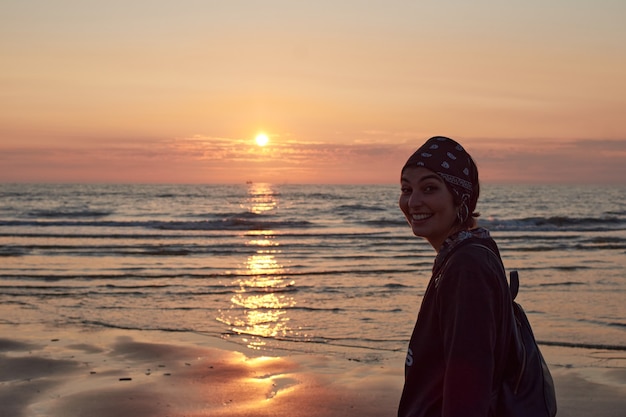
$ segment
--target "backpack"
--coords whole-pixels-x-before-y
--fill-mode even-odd
[[[519,276],[517,271],[511,271],[509,288],[512,299],[513,316],[515,321],[512,340],[512,366],[505,373],[495,412],[497,417],[555,417],[557,409],[555,390],[552,377],[535,339],[531,326],[523,309],[515,300],[519,290]]]
[[[514,321],[510,352],[507,367],[503,372],[501,387],[495,407],[495,417],[555,417],[557,410],[557,405],[554,384],[551,374],[538,346],[529,321],[521,305],[514,301],[519,291],[519,275],[517,271],[511,271],[509,278],[509,289],[512,301],[512,316]],[[506,278],[505,269],[501,259],[495,252],[488,247],[481,244],[473,244],[485,249],[498,259],[503,272]]]

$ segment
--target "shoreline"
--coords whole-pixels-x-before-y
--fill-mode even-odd
[[[183,416],[317,416],[336,417],[350,415],[386,417],[395,416],[403,380],[403,353],[381,361],[363,362],[321,355],[252,350],[224,339],[188,332],[143,331],[63,327],[53,328],[27,324],[14,325],[0,324],[0,417],[74,416],[107,417],[133,415],[138,417]],[[555,381],[560,417],[581,417],[586,416],[621,417],[626,406],[626,354],[608,351],[541,346]]]

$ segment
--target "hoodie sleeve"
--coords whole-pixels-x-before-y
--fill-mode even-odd
[[[443,398],[443,417],[487,417],[493,400],[492,395],[494,380],[496,349],[502,307],[499,294],[496,272],[486,259],[475,252],[464,252],[455,255],[444,272],[439,284],[437,294],[437,306],[440,316],[440,327],[443,343],[445,366]]]

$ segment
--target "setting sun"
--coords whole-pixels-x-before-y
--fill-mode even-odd
[[[256,143],[260,146],[266,146],[269,141],[269,139],[267,135],[263,133],[259,133],[256,137]]]

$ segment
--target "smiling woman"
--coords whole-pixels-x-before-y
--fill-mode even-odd
[[[256,136],[256,140],[255,138],[257,144],[262,147],[266,145],[269,141],[269,137],[264,133],[260,133]]]

